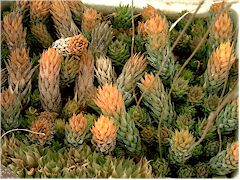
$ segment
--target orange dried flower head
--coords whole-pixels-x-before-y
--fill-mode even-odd
[[[215,39],[221,41],[219,42],[223,42],[231,38],[232,37],[233,29],[233,24],[231,19],[227,12],[226,12],[219,16],[219,18],[215,21],[212,31],[214,32],[212,32]]]
[[[219,47],[213,52],[210,58],[211,70],[210,70],[213,77],[217,77],[215,78],[218,79],[218,76],[227,71],[228,65],[229,65],[230,68],[233,63],[234,63],[236,59],[232,45],[231,46],[230,42],[225,42],[227,43],[221,43]],[[228,64],[229,62],[231,64]]]
[[[139,22],[138,27],[138,32],[141,36],[146,37],[148,35],[145,24],[144,22]]]
[[[137,71],[138,71],[142,72],[145,68],[147,65],[147,61],[145,56],[140,54],[140,53],[136,54],[133,54],[125,64],[123,68],[124,73],[125,73],[129,72],[133,74]]]
[[[32,68],[32,63],[29,58],[29,51],[24,48],[17,48],[13,50],[12,50],[10,54],[10,59],[6,64],[9,76],[9,83],[15,88],[18,84],[18,90],[20,91],[24,91],[25,87],[27,87],[28,82],[31,81],[31,75],[33,74],[34,70],[30,69]],[[23,96],[25,95],[23,94],[22,94]]]
[[[11,51],[10,56],[11,62],[17,65],[25,65],[25,63],[30,62],[29,59],[29,51],[28,51],[24,48],[16,48],[15,50]]]
[[[82,54],[86,49],[88,45],[88,40],[81,34],[79,34],[79,35],[71,37],[59,39],[53,43],[52,47],[57,50],[60,54],[65,56],[70,55],[78,55],[76,56],[82,55]]]
[[[74,22],[72,18],[71,10],[70,9],[67,1],[52,1],[51,4],[50,13],[51,11],[53,21],[57,32],[57,36],[60,38],[65,37],[69,37],[77,35],[81,32],[80,31]]]
[[[89,8],[85,10],[83,14],[82,27],[83,31],[88,32],[86,33],[91,33],[92,29],[94,29],[99,21],[101,17],[96,10],[92,8]]]
[[[233,161],[238,161],[239,159],[239,145],[238,141],[236,142],[234,142],[230,145],[229,145],[227,153],[227,156],[231,156],[231,159],[235,160]]]
[[[145,22],[145,27],[147,32],[149,36],[152,35],[158,34],[161,33],[166,34],[168,29],[168,27],[167,22],[165,17],[163,18],[159,15],[156,16],[149,19]]]
[[[157,76],[155,76],[151,73],[145,73],[144,78],[141,79],[141,83],[139,84],[139,88],[140,88],[142,92],[147,91],[150,93],[151,92],[155,94],[158,94],[160,90],[163,90],[164,92],[164,87],[162,83],[160,78]]]
[[[142,85],[145,89],[149,89],[153,87],[154,85],[155,77],[152,73],[148,74],[150,73],[145,73],[144,78],[141,79],[141,83]]]
[[[112,151],[115,146],[116,142],[117,130],[117,126],[112,123],[114,122],[110,119],[102,115],[101,115],[92,127],[91,131],[93,135],[92,139],[92,143],[96,145],[98,149],[102,152],[107,152]]]
[[[26,29],[23,28],[22,22],[23,16],[19,14],[21,13],[11,12],[4,16],[3,21],[3,33],[4,31],[5,40],[7,44],[9,49],[12,50],[16,48],[25,48],[26,46],[26,39],[25,41],[26,35]]]
[[[41,21],[45,20],[48,15],[50,11],[51,3],[50,1],[30,1],[30,15],[31,21]]]
[[[61,59],[62,59],[59,53],[52,48],[49,48],[49,49],[43,52],[40,61],[40,71],[43,73],[40,73],[40,76],[44,76],[49,78],[51,79],[51,77],[48,77],[51,74],[55,74],[55,72],[59,72],[60,71]]]
[[[17,97],[17,94],[14,92],[13,91],[9,85],[9,88],[5,90],[4,89],[1,93],[1,107],[5,109],[8,109],[10,105],[11,106],[13,104]]]
[[[106,84],[101,87],[98,88],[95,100],[96,105],[100,108],[104,115],[109,116],[115,117],[116,118],[120,117],[120,115],[124,113],[125,109],[123,97],[121,93],[115,85],[110,84]]]
[[[87,124],[87,120],[84,118],[83,113],[81,113],[77,115],[76,116],[75,112],[69,121],[69,124],[73,132],[74,131],[76,133],[80,134],[79,135],[83,134],[84,130],[85,131]]]
[[[144,7],[141,13],[142,16],[144,20],[154,17],[160,14],[160,11],[159,11],[150,5],[147,5],[147,7]]]
[[[185,130],[181,129],[180,131],[176,130],[172,137],[174,139],[173,143],[174,147],[180,150],[186,150],[190,149],[190,148],[193,144],[195,140],[195,139],[191,133],[190,134],[189,130]]]
[[[68,43],[67,41],[68,48],[71,52],[73,54],[78,55],[82,54],[82,53],[86,48],[88,45],[88,41],[81,33],[80,35],[72,37],[73,38],[69,39]]]
[[[44,109],[48,111],[52,111],[57,112],[60,110],[61,104],[61,96],[59,84],[60,79],[59,72],[60,74],[61,62],[62,58],[58,52],[51,48],[50,48],[46,51],[44,51],[41,57],[40,61],[40,65],[39,70],[40,68],[39,76],[38,85],[40,93],[40,97],[41,103]]]
[[[52,123],[45,118],[42,118],[40,117],[33,123],[30,129],[31,131],[39,133],[43,133],[45,134],[40,134],[30,133],[32,140],[37,141],[42,145],[51,140],[52,140],[54,132],[54,127]]]
[[[224,0],[224,1],[216,3],[215,3],[211,6],[211,10],[215,13],[217,13],[223,9],[226,4],[226,1]]]
[[[75,87],[75,99],[79,104],[82,110],[84,108],[88,100],[87,94],[90,92],[93,86],[94,76],[94,58],[91,51],[89,49],[88,51],[84,51],[80,59],[79,72]]]
[[[141,28],[143,32],[142,32],[143,34],[147,33],[148,41],[150,47],[152,51],[161,49],[164,47],[165,47],[168,41],[168,26],[166,18],[164,16],[163,18],[159,15],[156,16],[151,18],[147,20]]]

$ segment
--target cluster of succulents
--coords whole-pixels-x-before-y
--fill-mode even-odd
[[[187,178],[231,177],[238,171],[238,94],[237,90],[238,78],[236,47],[236,26],[227,3],[220,3],[212,6],[210,11],[206,16],[192,18],[193,14],[189,14],[180,20],[174,27],[170,28],[183,13],[179,13],[176,17],[169,16],[149,5],[141,10],[139,15],[133,7],[120,5],[113,13],[105,14],[79,1],[17,1],[10,8],[3,11],[1,51],[1,129],[1,164],[15,173],[17,177],[26,178],[161,178],[167,177],[176,178]]]

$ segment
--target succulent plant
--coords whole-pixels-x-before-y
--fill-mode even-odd
[[[191,165],[183,165],[185,166],[181,166],[178,171],[178,177],[181,178],[189,178],[194,177],[195,174],[194,169]]]
[[[51,46],[53,42],[53,40],[47,29],[47,27],[44,23],[40,22],[39,23],[33,24],[31,26],[31,31],[33,34],[38,40],[42,45],[45,48],[47,48]]]
[[[66,166],[62,169],[63,177],[67,178],[86,177],[87,177],[86,168],[84,165],[86,165],[88,161],[88,157],[92,155],[92,153],[90,147],[85,144],[83,144],[77,147],[70,147],[70,148],[65,150],[64,154],[64,158],[66,161]]]
[[[209,168],[207,163],[204,163],[200,162],[198,163],[194,166],[195,170],[195,174],[197,178],[208,178],[208,177],[210,173],[209,172]]]
[[[107,153],[111,152],[114,148],[116,144],[117,129],[118,131],[116,124],[115,126],[113,122],[111,119],[107,118],[102,115],[98,119],[94,124],[91,129],[92,135],[93,133],[92,139],[92,143],[96,146],[97,150],[101,151],[102,152]]]
[[[21,105],[20,98],[17,94],[15,90],[15,93],[10,87],[7,89],[2,91],[1,94],[1,118],[2,116],[1,123],[2,127],[6,130],[8,130],[19,127],[20,123],[19,119],[20,117]]]
[[[146,125],[148,123],[149,117],[148,113],[147,113],[146,109],[136,106],[133,106],[128,109],[128,114],[129,114],[131,119],[133,119],[133,120],[136,124],[137,125]]]
[[[141,79],[141,83],[139,83],[139,87],[143,95],[143,101],[146,106],[151,110],[151,114],[155,120],[156,121],[161,121],[168,126],[172,123],[175,113],[174,115],[173,107],[170,100],[168,102],[166,98],[166,93],[163,85],[159,77],[156,76],[152,74],[153,73],[149,74],[146,73],[144,77],[144,78]]]
[[[203,149],[203,145],[202,144],[198,144],[200,145],[197,145],[194,149],[192,153],[192,157],[197,158],[202,157],[200,156],[204,153]]]
[[[195,141],[195,139],[191,133],[190,134],[189,130],[185,130],[181,129],[180,131],[176,130],[175,131],[170,140],[170,143],[169,154],[172,161],[173,162],[177,164],[183,164],[192,156],[192,152],[190,151],[189,151],[191,147]],[[190,170],[189,172],[191,172]]]
[[[13,133],[11,137],[4,136],[1,140],[1,161],[2,165],[6,166],[12,162],[11,158],[15,157],[14,156],[14,154],[19,146],[20,146],[21,142],[16,138],[14,134]]]
[[[36,67],[33,67],[33,63],[30,61],[29,56],[29,51],[24,48],[17,48],[13,50],[12,50],[10,54],[10,60],[6,62],[6,66],[9,76],[9,80],[8,82],[11,87],[19,92],[21,100],[25,106],[29,101],[29,97],[31,89],[31,79]]]
[[[116,83],[118,88],[120,89],[123,94],[126,106],[129,106],[133,99],[133,93],[138,81],[140,80],[147,65],[146,59],[143,55],[139,54],[133,54],[135,55],[131,56],[124,66],[121,73],[117,79]]]
[[[70,9],[67,1],[54,1],[56,2],[51,2],[50,11],[51,15],[55,28],[56,29],[58,38],[64,38],[78,35],[80,32],[79,28],[77,27],[72,18],[71,10]]]
[[[56,121],[55,119],[55,123],[54,126],[55,124],[55,128],[56,136],[59,138],[65,138],[65,127],[66,125],[64,120],[62,119],[57,119]]]
[[[234,142],[230,144],[229,144],[226,150],[221,151],[221,152],[212,158],[211,158],[209,162],[210,168],[211,173],[218,175],[224,175],[228,174],[232,172],[238,168],[238,149],[239,145],[238,142]]]
[[[91,37],[92,37],[91,45],[93,46],[94,52],[96,52],[96,54],[103,53],[104,53],[105,56],[107,52],[107,48],[110,43],[112,39],[112,28],[109,24],[109,22],[104,22],[97,24],[95,28],[92,31]]]
[[[98,13],[96,9],[90,8],[86,8],[82,16],[82,21],[81,28],[84,33],[90,35],[92,31],[97,25],[97,24],[100,20],[101,19],[101,15]]]
[[[169,164],[169,162],[167,160],[158,158],[159,159],[155,159],[157,160],[151,163],[153,169],[154,175],[155,173],[155,178],[163,178],[167,176],[170,171]]]
[[[173,98],[181,98],[188,93],[189,88],[188,83],[189,83],[188,80],[183,79],[185,78],[179,77],[173,85],[173,90],[172,92]]]
[[[222,87],[229,70],[231,66],[234,62],[236,59],[236,57],[234,53],[233,47],[229,41],[228,42],[222,43],[219,45],[211,55],[209,60],[208,63],[207,69],[205,73],[205,82],[203,87],[209,92],[212,93],[217,93]]]
[[[67,3],[72,13],[72,15],[74,22],[76,22],[77,25],[81,24],[83,12],[84,12],[84,6],[81,1],[67,1]]]
[[[39,161],[39,167],[40,177],[43,178],[60,178],[62,174],[62,170],[66,163],[63,156],[62,151],[63,153],[64,149],[62,149],[57,152],[52,151],[54,150],[48,149],[45,155],[40,158]]]
[[[203,151],[204,149],[204,154],[207,158],[211,157],[216,156],[219,150],[219,145],[220,147],[219,141],[215,141],[215,140],[212,141],[208,140],[205,145]]]
[[[11,158],[12,162],[12,163],[8,165],[8,169],[9,168],[15,172],[19,177],[23,178],[30,177],[34,177],[38,170],[39,163],[38,161],[41,157],[42,156],[42,152],[40,148],[36,145],[27,145],[21,144],[18,148],[14,153],[14,156]]]
[[[125,108],[123,97],[121,93],[117,88],[115,85],[107,84],[106,84],[101,87],[99,87],[97,92],[95,101],[96,105],[100,108],[103,114],[104,115],[113,117],[118,122],[122,115],[124,115],[126,111]]]
[[[11,51],[17,48],[26,48],[26,28],[23,27],[22,21],[23,17],[20,13],[16,12],[11,12],[4,16],[3,21],[3,32],[5,39],[5,41],[7,45],[9,50]]]
[[[84,117],[83,113],[81,113],[77,115],[76,114],[72,114],[74,115],[69,119],[69,123],[66,124],[65,131],[66,139],[67,143],[68,143],[74,146],[79,146],[77,145],[82,144],[88,131],[89,131],[89,128],[87,128],[87,121]]]
[[[139,131],[136,126],[134,121],[133,121],[129,115],[130,114],[126,114],[120,119],[120,123],[118,131],[117,140],[120,141],[121,145],[122,146],[126,148],[130,154],[133,154],[138,155],[141,153],[142,149],[142,147],[140,135]]]
[[[80,60],[78,56],[68,56],[63,60],[62,61],[60,75],[60,82],[61,86],[66,87],[64,86],[69,86],[70,84],[74,82],[78,74],[80,62]]]
[[[208,112],[215,111],[218,105],[220,98],[216,95],[208,94],[210,95],[206,98],[204,98],[204,102],[203,106],[205,110],[206,111]]]
[[[144,7],[141,12],[141,16],[142,16],[144,20],[146,20],[152,17],[154,17],[160,14],[160,11],[156,9],[152,6],[148,4],[147,7]]]
[[[183,114],[181,114],[177,117],[176,121],[176,125],[178,128],[179,129],[188,129],[190,130],[195,127],[194,126],[195,123],[191,116]]]
[[[177,44],[174,50],[176,53],[180,53],[184,51],[185,52],[189,52],[190,50],[191,43],[192,39],[192,37],[189,33],[188,35],[186,32],[182,35],[182,37]],[[180,35],[181,31],[179,31],[175,29],[173,29],[170,35],[170,40],[172,44],[175,42],[179,35]]]
[[[73,100],[69,99],[63,108],[62,113],[65,118],[70,118],[74,113],[77,114],[80,112],[80,107],[78,103],[73,99],[71,99]]]
[[[128,5],[126,6],[121,6],[121,5],[115,9],[116,13],[113,21],[113,28],[124,28],[124,29],[132,27],[132,20],[131,9]]]
[[[210,45],[214,48],[218,46],[221,43],[225,42],[229,40],[231,41],[232,40],[233,32],[233,23],[231,18],[228,13],[229,12],[225,12],[219,16],[214,23],[214,24],[210,32],[210,37],[209,41]],[[218,12],[220,10],[219,8]]]
[[[142,31],[146,33],[146,37],[148,42],[146,45],[146,47],[148,55],[148,59],[151,66],[155,68],[159,72],[161,77],[166,80],[171,79],[174,73],[174,59],[172,54],[171,53],[167,60],[166,58],[168,58],[166,56],[169,52],[170,47],[168,42],[169,38],[168,29],[168,24],[166,18],[167,17],[162,17],[161,15],[157,15],[153,17],[152,17],[145,22],[142,26]]]
[[[129,44],[127,44],[122,41],[120,41],[117,39],[116,41],[112,42],[113,43],[109,46],[108,51],[108,55],[112,60],[113,64],[117,66],[123,66],[128,58],[130,57],[130,49],[128,45]]]
[[[61,103],[60,84],[59,85],[60,80],[59,73],[60,73],[61,63],[61,56],[54,49],[50,48],[42,54],[40,61],[40,70],[38,83],[39,87],[40,97],[41,103],[44,109],[46,110],[58,112],[59,111],[61,107]]]
[[[98,82],[101,85],[115,83],[116,79],[116,75],[113,65],[112,67],[112,63],[111,59],[108,58],[103,56],[100,56],[100,57],[96,59],[95,72]]]
[[[93,98],[95,95],[95,88],[93,84],[94,78],[94,58],[91,50],[86,50],[88,51],[84,51],[80,58],[79,73],[77,78],[75,82],[74,93],[74,99],[79,105],[80,110],[82,110],[87,106],[89,105],[92,100],[93,102]]]
[[[191,28],[190,34],[192,38],[191,41],[190,47],[191,51],[194,51],[199,43],[206,32],[207,31],[206,20],[203,18],[201,19],[197,18],[199,19],[195,19],[194,25],[193,23],[190,28]],[[204,54],[206,54],[208,49],[208,45],[206,42],[206,44],[201,46],[197,52],[195,56],[197,58],[202,59],[206,58],[204,56]]]
[[[233,131],[238,129],[238,99],[235,99],[232,103],[226,106],[219,114],[219,120],[221,132],[223,132],[223,134],[229,134],[233,132]]]
[[[53,138],[53,136],[54,132],[55,134],[53,121],[45,117],[40,115],[38,119],[32,123],[30,130],[34,133],[32,133],[29,134],[31,140],[40,144],[40,145],[44,145],[45,143],[49,143],[51,142]]]
[[[152,143],[154,140],[156,136],[156,129],[153,127],[149,125],[145,126],[144,126],[141,131],[140,133],[141,137],[141,139],[147,143]]]
[[[50,12],[51,3],[47,1],[46,2],[44,1],[33,1],[29,3],[30,9],[30,17],[31,23],[38,22],[45,22],[47,17],[49,16]]]
[[[201,103],[201,102],[203,99],[204,95],[203,88],[199,86],[194,86],[189,88],[188,97],[188,101],[192,103],[197,104]]]
[[[208,121],[209,120],[205,118],[203,119],[199,119],[197,124],[195,125],[196,127],[195,126],[196,130],[196,134],[197,133],[199,137],[201,137],[207,125]],[[208,131],[206,135],[206,139],[214,139],[212,138],[216,137],[216,127],[215,123],[211,123]]]

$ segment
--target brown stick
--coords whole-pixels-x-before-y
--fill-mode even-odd
[[[135,33],[134,18],[134,0],[132,0],[132,5],[131,9],[132,13],[131,11],[132,15],[132,37],[131,52],[131,56],[133,56],[134,44],[135,37]]]

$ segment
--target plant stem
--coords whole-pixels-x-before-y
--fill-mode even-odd
[[[6,135],[11,132],[18,131],[24,131],[29,132],[35,134],[44,135],[45,137],[45,133],[40,133],[36,132],[26,129],[13,129],[11,130],[10,130],[4,133],[1,137],[1,139]]]
[[[134,0],[132,0],[132,5],[131,9],[132,17],[132,38],[131,53],[131,58],[133,56],[134,44],[135,37],[135,33],[134,18]]]

